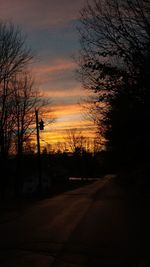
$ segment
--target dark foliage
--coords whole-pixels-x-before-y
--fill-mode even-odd
[[[115,153],[118,160],[130,160],[134,158],[144,158],[148,153],[150,146],[149,136],[150,136],[149,124],[150,118],[150,107],[149,103],[150,99],[150,80],[149,82],[150,73],[150,1],[137,0],[133,1],[125,0],[120,1],[116,0],[104,0],[106,1],[93,0],[91,4],[87,4],[85,8],[81,11],[81,25],[79,30],[81,39],[81,49],[79,63],[80,67],[79,72],[84,87],[94,91],[97,95],[97,99],[100,104],[98,111],[100,115],[97,123],[99,128],[100,134],[104,136],[107,142],[107,148]]]

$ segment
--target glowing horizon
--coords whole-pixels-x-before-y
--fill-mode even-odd
[[[84,109],[82,105],[84,102],[84,98],[88,97],[90,93],[84,90],[83,89],[79,81],[77,81],[75,71],[78,67],[72,57],[77,54],[79,49],[78,34],[76,28],[78,22],[79,12],[83,5],[85,0],[76,0],[74,3],[69,0],[58,0],[54,2],[53,0],[42,0],[21,1],[17,0],[1,0],[1,4],[0,15],[2,20],[11,22],[21,27],[23,33],[27,34],[27,43],[33,50],[37,56],[34,63],[32,65],[32,73],[37,83],[37,86],[46,99],[50,98],[52,102],[49,107],[44,108],[43,115],[43,120],[47,122],[51,115],[50,111],[51,109],[55,118],[56,116],[56,121],[51,125],[47,125],[43,133],[41,133],[46,143],[50,142],[55,143],[61,141],[63,142],[66,129],[75,128],[82,132],[83,135],[89,137],[94,136],[95,126],[89,118],[83,117]]]

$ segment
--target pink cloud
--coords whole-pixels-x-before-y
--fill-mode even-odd
[[[56,72],[60,71],[71,70],[75,69],[76,65],[73,61],[69,60],[63,58],[59,59],[56,58],[55,60],[51,61],[50,60],[46,63],[44,65],[40,64],[35,66],[33,69],[34,73],[40,74],[43,75],[43,74],[45,75]]]
[[[16,0],[1,0],[0,18],[10,20],[16,21],[19,23],[27,25],[31,28],[42,28],[48,26],[52,26],[64,23],[70,20],[75,19],[78,17],[79,11],[83,5],[84,1],[85,0],[78,0],[74,1],[66,0],[54,0],[56,1],[50,0],[28,0],[24,1]]]

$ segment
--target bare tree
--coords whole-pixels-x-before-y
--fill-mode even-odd
[[[9,23],[0,22],[0,151],[2,156],[7,155],[10,147],[10,143],[12,135],[12,128],[14,123],[12,115],[12,99],[11,95],[12,91],[9,87],[13,77],[23,70],[33,57],[30,49],[28,49],[25,43],[25,38],[22,33],[20,29]]]
[[[24,143],[28,140],[35,127],[35,109],[40,107],[43,106],[43,102],[40,94],[38,90],[36,89],[35,84],[30,74],[26,72],[25,72],[16,76],[12,79],[11,84],[12,96],[11,94],[12,99],[11,104],[12,102],[12,113],[14,125],[13,126],[13,135],[16,143],[17,149],[17,154],[19,155],[23,153],[23,147]]]
[[[148,129],[147,124],[150,117],[149,101],[150,99],[149,81],[150,69],[149,63],[150,55],[150,1],[138,0],[133,1],[127,0],[93,0],[82,9],[79,29],[81,44],[81,48],[79,62],[79,73],[83,86],[91,90],[97,94],[97,102],[101,103],[104,105],[96,107],[98,114],[97,120],[99,129],[102,129],[101,133],[106,139],[110,148],[116,147],[122,151],[128,152],[131,149],[133,142],[135,151],[140,147],[146,147],[146,142],[148,142]],[[144,146],[143,145],[143,140],[146,140]]]
[[[88,2],[81,12],[81,20],[80,18],[81,25],[79,29],[81,43],[80,66],[80,72],[83,84],[87,88],[94,90],[99,93],[100,89],[102,93],[113,90],[113,84],[116,88],[116,81],[120,82],[121,77],[127,74],[131,76],[138,72],[140,67],[145,66],[145,60],[148,61],[147,54],[149,52],[150,36],[150,1],[137,0],[133,1],[125,0],[120,1],[116,0],[106,0],[102,1],[98,0],[93,0],[90,5]]]
[[[32,61],[33,55],[31,51],[26,44],[26,40],[20,29],[14,26],[13,24],[0,22],[0,155],[3,162],[2,167],[3,165],[4,171],[1,171],[6,174],[7,164],[7,159],[9,152],[16,148],[15,154],[17,155],[16,159],[16,171],[14,179],[14,184],[16,196],[18,195],[20,189],[21,181],[20,177],[22,166],[22,154],[26,149],[32,134],[35,130],[35,109],[39,109],[49,103],[49,100],[44,100],[44,99],[37,89],[33,80],[29,72],[29,65]],[[0,179],[1,187],[3,189],[3,183],[6,179]],[[49,122],[53,121],[51,118]]]
[[[12,122],[11,117],[11,112],[9,103],[8,99],[10,95],[10,93],[8,87],[8,81],[4,80],[3,83],[0,84],[1,91],[0,104],[0,144],[1,154],[6,155],[7,155],[9,148],[10,141],[11,137],[11,131],[9,131],[11,127]]]
[[[58,153],[63,153],[68,151],[67,143],[62,141],[63,142],[58,142],[52,145],[51,148],[53,151],[53,152]]]
[[[29,63],[33,57],[31,50],[26,46],[25,37],[22,33],[20,29],[13,24],[0,21],[0,26],[0,84],[4,79],[8,80],[13,74],[21,71],[27,63]]]
[[[67,136],[67,142],[69,150],[70,150],[74,153],[82,153],[83,149],[85,149],[85,138],[80,131],[79,131],[75,128],[76,129],[72,129],[66,130]]]

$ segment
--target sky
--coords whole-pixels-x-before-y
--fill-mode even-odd
[[[66,129],[77,128],[83,135],[91,137],[93,135],[95,127],[91,121],[83,115],[84,113],[82,102],[90,93],[83,89],[76,76],[77,65],[73,59],[77,54],[79,50],[79,36],[76,28],[78,23],[79,13],[80,9],[84,6],[85,0],[74,0],[76,1],[67,0],[0,0],[0,19],[11,22],[20,27],[23,33],[27,36],[26,43],[33,51],[35,55],[35,61],[32,67],[32,72],[40,90],[44,93],[45,97],[51,98],[51,105],[50,107],[56,119],[55,123],[46,126],[44,131],[41,133],[43,142],[48,143],[60,142],[63,141],[66,133]],[[47,120],[50,115],[47,113],[43,120]]]

